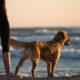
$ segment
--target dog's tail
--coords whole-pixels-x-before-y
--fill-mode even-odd
[[[22,42],[14,39],[10,39],[9,42],[10,47],[14,48],[15,49],[25,48],[27,42]]]

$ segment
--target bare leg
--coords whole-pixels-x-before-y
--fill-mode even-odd
[[[8,52],[4,52],[3,55],[3,60],[5,68],[6,74],[7,76],[11,74],[10,72],[11,68],[10,59],[10,53]]]

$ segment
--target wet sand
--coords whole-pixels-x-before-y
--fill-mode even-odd
[[[5,74],[0,74],[0,80],[80,80],[80,75],[71,76],[67,77],[56,77],[52,78],[46,77],[36,77],[34,78],[30,76],[23,76],[25,75],[19,76],[21,75],[17,76],[6,77]]]

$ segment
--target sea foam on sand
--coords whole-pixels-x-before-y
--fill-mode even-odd
[[[80,75],[76,75],[68,76],[58,76],[58,78],[55,74],[54,78],[50,78],[46,76],[44,77],[33,77],[35,78],[31,77],[31,74],[21,74],[21,72],[18,76],[12,75],[14,76],[6,77],[7,76],[3,73],[1,74],[0,75],[0,80],[80,80]],[[61,74],[62,74],[62,73],[61,72]]]

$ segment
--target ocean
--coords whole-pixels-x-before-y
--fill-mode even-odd
[[[60,60],[58,62],[54,75],[59,77],[60,76],[68,76],[80,74],[80,28],[76,28],[77,27],[73,28],[21,28],[11,29],[10,33],[10,37],[18,40],[23,42],[36,41],[48,41],[52,39],[55,34],[59,31],[66,31],[70,34],[69,35],[71,42],[69,46],[64,46],[62,47]],[[10,50],[11,56],[11,60],[12,72],[15,72],[16,65],[18,64],[20,57],[22,54],[23,50],[22,49],[14,50],[12,47]],[[40,61],[36,69],[37,76],[47,76],[46,63],[41,60]],[[19,73],[27,74],[31,74],[31,72],[32,64],[30,60],[27,60],[19,71]],[[2,58],[2,54],[1,45],[0,46],[0,73],[4,73],[5,72]]]

